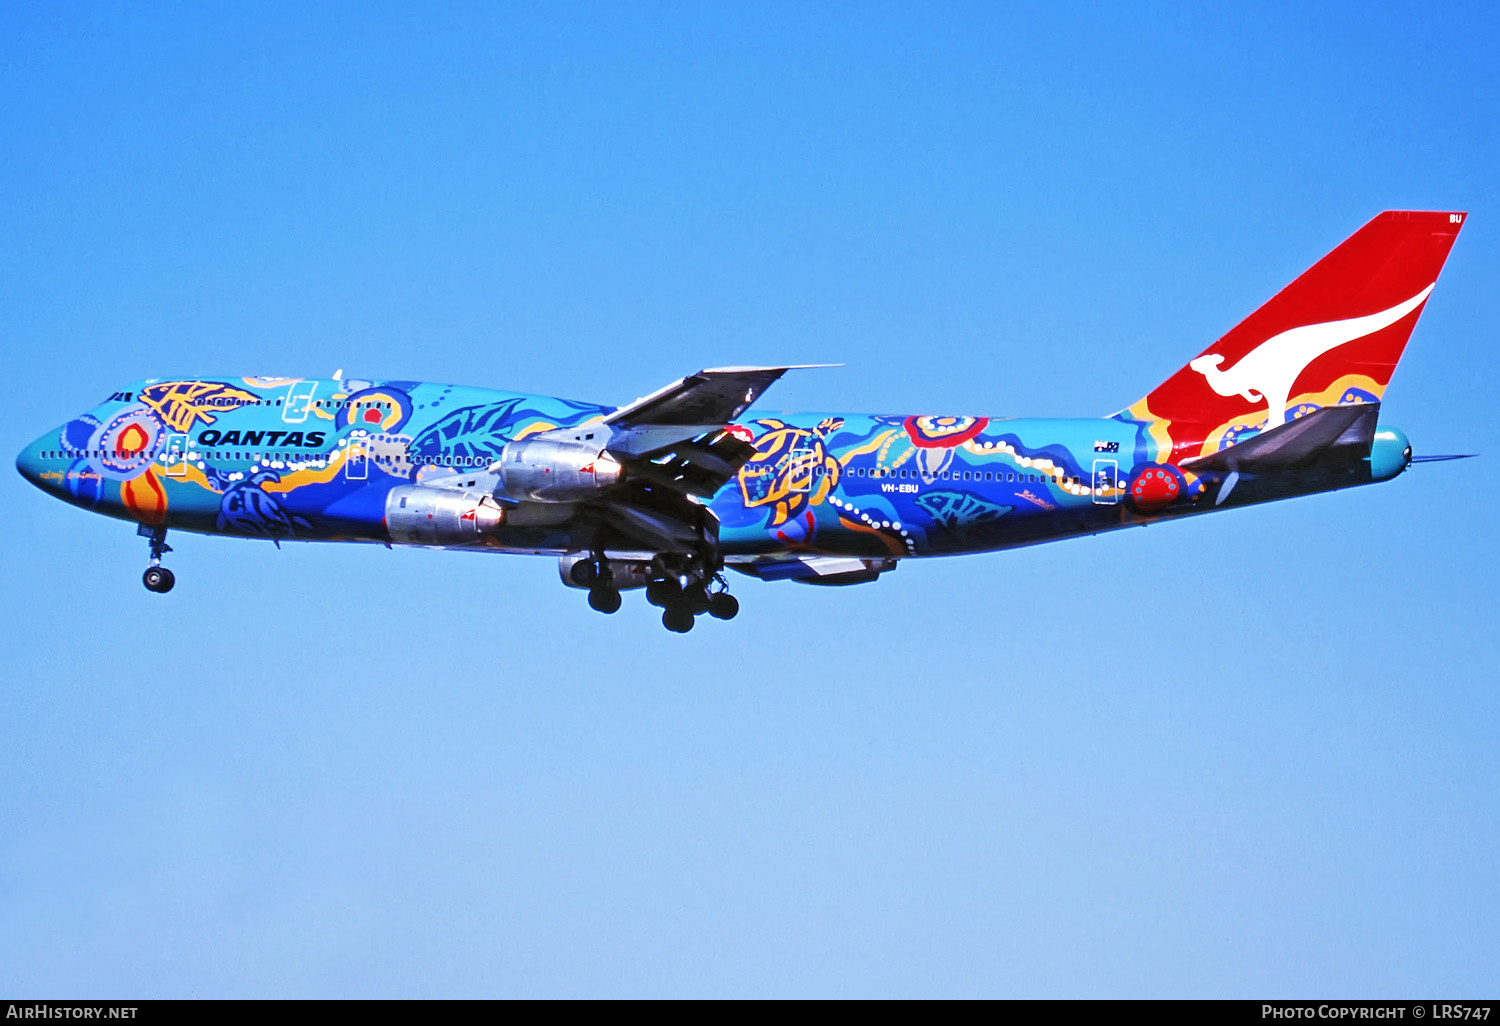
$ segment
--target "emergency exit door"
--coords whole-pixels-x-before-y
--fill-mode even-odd
[[[1117,460],[1094,460],[1093,469],[1092,497],[1094,504],[1115,504],[1119,503],[1118,473]]]

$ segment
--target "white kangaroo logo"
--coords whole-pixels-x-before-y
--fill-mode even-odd
[[[1269,338],[1226,370],[1219,369],[1225,357],[1221,354],[1207,354],[1190,361],[1189,368],[1203,375],[1216,394],[1227,397],[1238,395],[1252,402],[1266,401],[1268,405],[1267,429],[1283,423],[1290,392],[1297,378],[1314,359],[1335,348],[1383,329],[1402,319],[1423,303],[1434,287],[1434,282],[1409,299],[1386,310],[1365,316],[1297,327]]]

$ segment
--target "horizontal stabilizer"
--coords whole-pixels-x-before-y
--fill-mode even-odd
[[[1355,459],[1367,458],[1370,453],[1379,413],[1380,403],[1323,407],[1294,420],[1263,432],[1245,441],[1206,456],[1182,461],[1182,467],[1196,472],[1211,471],[1260,473],[1291,469],[1336,453]]]

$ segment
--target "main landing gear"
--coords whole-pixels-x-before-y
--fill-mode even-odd
[[[620,608],[622,600],[619,592],[606,584],[600,587],[591,587],[589,594],[589,605],[596,611],[607,614],[612,614]]]
[[[658,554],[648,568],[643,564],[635,564],[627,586],[639,587],[642,576],[646,577],[645,591],[648,602],[662,609],[662,622],[667,629],[676,633],[685,633],[693,628],[696,617],[706,614],[721,620],[730,620],[739,612],[739,603],[728,591],[723,575],[704,558]],[[621,606],[621,597],[604,553],[595,552],[591,559],[579,560],[568,571],[572,584],[589,590],[589,605],[597,611],[608,614],[616,612]],[[615,573],[625,573],[616,564]]]
[[[651,581],[646,587],[646,601],[663,609],[662,620],[664,627],[676,633],[685,633],[692,629],[696,617],[705,613],[719,620],[731,620],[739,611],[739,603],[729,592],[721,573],[693,572],[692,568],[684,568],[686,572],[674,574],[663,568],[663,575]]]
[[[612,614],[620,608],[622,599],[619,592],[612,584],[607,568],[608,562],[602,553],[595,553],[591,560],[581,560],[573,565],[569,572],[574,584],[589,589],[589,606],[600,613]]]
[[[162,556],[173,549],[165,542],[166,528],[140,525],[138,534],[149,538],[150,550],[150,564],[141,577],[144,585],[149,591],[163,594],[170,591],[175,583],[175,576],[172,571],[160,565]]]

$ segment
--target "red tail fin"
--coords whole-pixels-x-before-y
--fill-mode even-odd
[[[1170,438],[1172,461],[1217,451],[1227,435],[1275,425],[1322,406],[1380,400],[1465,217],[1463,213],[1390,211],[1380,214],[1129,410],[1129,416],[1158,422],[1154,432],[1163,442]]]

